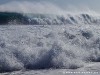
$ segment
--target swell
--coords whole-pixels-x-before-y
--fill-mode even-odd
[[[22,15],[24,14],[19,13],[15,13],[11,12],[13,13],[9,12],[0,12],[0,24],[3,25],[1,24],[5,25],[3,24],[9,24],[10,22],[14,23],[15,22],[17,24],[27,24],[27,20],[28,18],[24,16]]]
[[[5,25],[11,24],[16,25],[20,24],[25,25],[59,25],[74,24],[96,24],[96,25],[100,24],[100,17],[99,16],[95,16],[84,13],[82,14],[83,13],[79,14],[74,15],[76,14],[72,15],[74,14],[59,15],[49,14],[39,14],[25,13],[21,13],[7,12],[0,12],[0,25],[4,25],[7,24]]]

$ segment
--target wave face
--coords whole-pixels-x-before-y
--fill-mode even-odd
[[[15,24],[16,26],[16,24],[31,25],[59,25],[74,24],[96,24],[96,25],[100,24],[100,17],[99,16],[95,16],[87,14],[76,14],[78,15],[73,14],[61,15],[47,14],[38,14],[26,13],[22,14],[24,13],[17,13],[11,12],[13,13],[9,12],[0,12],[0,23],[1,25],[4,24],[2,25],[7,24]]]
[[[0,35],[3,35],[1,36],[0,37],[0,72],[15,71],[15,70],[32,69],[32,70],[39,69],[47,69],[51,68],[62,69],[76,69],[84,66],[85,63],[92,62],[100,62],[100,27],[94,26],[96,25],[92,25],[70,26],[64,26],[66,25],[59,26],[55,25],[49,26],[48,25],[42,26],[33,26],[27,25],[29,26],[0,26]]]

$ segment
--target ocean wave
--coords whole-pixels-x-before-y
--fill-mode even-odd
[[[95,16],[87,14],[83,13],[85,14],[75,14],[77,15],[73,14],[75,15],[71,14],[61,15],[47,14],[39,14],[25,13],[21,13],[7,12],[0,12],[0,22],[1,26],[3,23],[3,25],[6,24],[14,24],[12,25],[16,24],[15,25],[19,24],[28,25],[60,25],[73,24],[71,25],[78,24],[94,24],[99,25],[100,23],[100,17],[99,16]]]

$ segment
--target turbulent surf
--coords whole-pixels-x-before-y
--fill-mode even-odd
[[[92,62],[100,62],[100,15],[95,13],[91,14],[93,12],[76,12],[78,13],[66,12],[62,13],[61,10],[54,6],[50,4],[33,3],[23,2],[22,4],[14,2],[6,4],[0,6],[0,72],[6,72],[22,70],[34,70],[47,69],[75,69],[79,68],[84,67],[85,64]]]

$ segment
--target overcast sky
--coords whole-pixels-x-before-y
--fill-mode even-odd
[[[65,9],[68,7],[71,8],[69,7],[73,7],[72,6],[77,8],[78,7],[88,7],[93,10],[98,11],[100,12],[100,0],[0,0],[0,4],[2,4],[12,1],[30,1],[35,2],[33,1],[38,2],[43,2],[41,1],[48,2],[53,3],[53,4]]]

